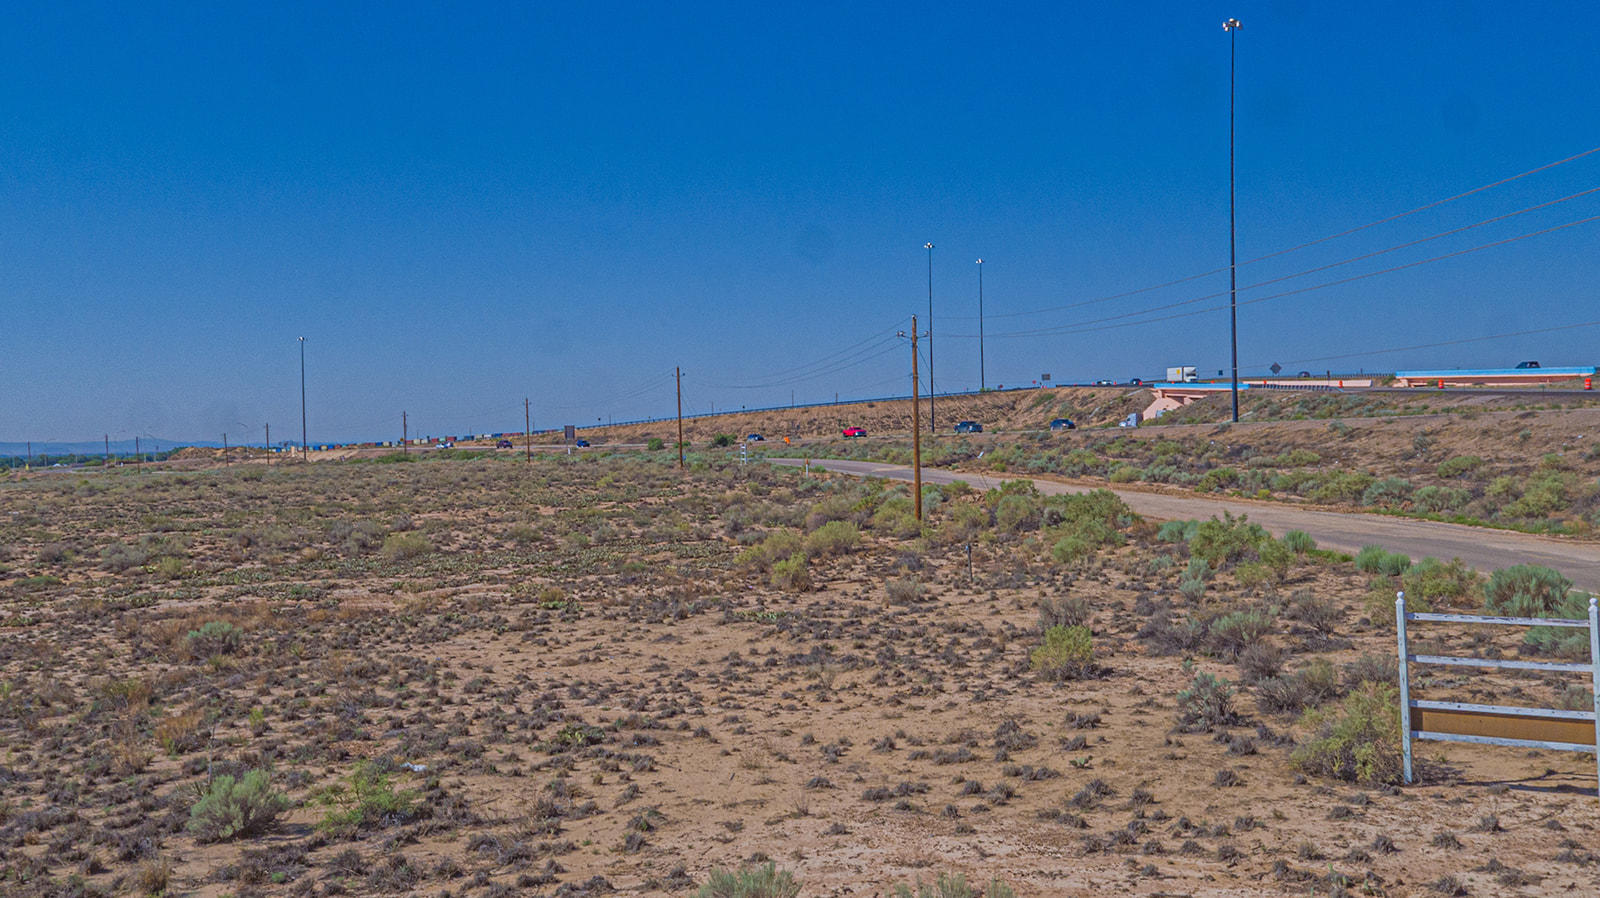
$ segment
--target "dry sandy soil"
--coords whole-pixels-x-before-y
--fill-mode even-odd
[[[1318,732],[1301,708],[1337,708],[1392,677],[1393,633],[1383,614],[1396,583],[1327,553],[1299,554],[1272,570],[1249,548],[1217,567],[1200,596],[1176,589],[1192,549],[1115,510],[933,489],[926,529],[908,520],[906,487],[713,460],[681,473],[662,459],[594,454],[579,457],[230,467],[35,476],[0,487],[0,890],[24,895],[691,894],[712,869],[772,861],[802,881],[802,895],[886,895],[895,884],[957,872],[980,885],[998,877],[1022,895],[1594,894],[1600,887],[1600,809],[1592,756],[1452,746],[1424,748],[1423,783],[1405,787],[1333,778],[1292,754]],[[191,829],[198,797],[221,776],[264,770],[287,806],[259,831],[217,841]],[[1574,700],[1558,676],[1482,676],[1439,669],[1422,679],[1422,697],[1535,704]],[[1094,662],[1064,680],[1033,667],[1044,611],[1051,621],[1087,625]],[[1230,680],[1232,713],[1184,723],[1180,695],[1203,672]],[[1426,651],[1521,654],[1521,644],[1443,626],[1422,644]],[[1217,623],[1231,613],[1255,622],[1240,634]],[[1477,592],[1439,603],[1477,609]]]

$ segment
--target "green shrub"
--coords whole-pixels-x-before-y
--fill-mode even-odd
[[[1261,563],[1271,570],[1276,578],[1281,581],[1286,578],[1291,567],[1296,559],[1296,553],[1283,542],[1269,538],[1260,543],[1258,547],[1258,553]]]
[[[1199,521],[1193,520],[1186,521],[1168,521],[1161,524],[1157,532],[1157,539],[1162,542],[1172,543],[1187,542],[1193,539],[1199,525]]]
[[[1337,471],[1328,476],[1311,492],[1310,497],[1314,502],[1336,504],[1356,504],[1376,478],[1364,472],[1346,471]]]
[[[1204,473],[1194,487],[1197,492],[1212,492],[1233,487],[1239,483],[1240,475],[1237,470],[1227,467],[1218,467]]]
[[[799,535],[786,529],[770,532],[759,544],[750,547],[739,554],[735,560],[736,564],[768,571],[776,562],[803,551],[804,543]]]
[[[886,586],[886,593],[890,602],[896,604],[911,604],[922,598],[924,591],[920,582],[914,577],[905,577],[890,581]]]
[[[1275,627],[1273,620],[1266,612],[1256,609],[1245,609],[1225,613],[1212,620],[1208,627],[1208,645],[1214,653],[1229,660],[1234,659],[1246,649],[1256,644]]]
[[[647,442],[647,451],[658,451],[663,449],[665,444],[663,439],[658,437],[652,437]]]
[[[718,433],[711,439],[710,444],[713,448],[720,448],[729,447],[735,444],[737,440],[735,435],[727,433]]]
[[[1282,539],[1283,545],[1298,555],[1303,555],[1315,549],[1316,543],[1313,537],[1304,531],[1298,530],[1292,530],[1285,533]]]
[[[1135,482],[1141,479],[1141,468],[1124,462],[1119,464],[1113,468],[1108,477],[1109,482],[1116,483],[1128,483]]]
[[[1207,589],[1207,581],[1202,578],[1189,576],[1187,573],[1179,578],[1178,591],[1190,602],[1198,602],[1204,595]]]
[[[1070,535],[1061,537],[1054,542],[1051,549],[1051,558],[1059,564],[1070,564],[1088,557],[1095,551],[1096,545],[1080,536]]]
[[[1436,475],[1441,478],[1453,478],[1474,471],[1483,464],[1483,458],[1473,455],[1455,456],[1439,463],[1436,469]]]
[[[1309,775],[1322,776],[1372,786],[1398,784],[1402,778],[1403,764],[1400,742],[1400,718],[1396,687],[1390,684],[1367,682],[1346,698],[1336,712],[1310,710],[1301,718],[1301,726],[1310,731],[1310,736],[1291,754],[1291,761],[1296,768]]]
[[[1400,576],[1411,566],[1410,557],[1400,553],[1392,553],[1377,545],[1363,546],[1355,558],[1355,565],[1358,570],[1369,573],[1381,573],[1391,576]]]
[[[1188,733],[1210,732],[1217,726],[1234,725],[1241,722],[1232,705],[1234,691],[1227,681],[1202,672],[1196,675],[1189,687],[1178,694],[1177,726],[1180,731]]]
[[[799,893],[800,885],[788,871],[778,871],[772,861],[763,866],[732,871],[718,868],[711,871],[706,882],[696,893],[696,898],[794,898]]]
[[[1304,668],[1290,675],[1266,678],[1257,684],[1257,705],[1261,710],[1271,713],[1296,713],[1323,704],[1339,695],[1338,678],[1330,661],[1318,658]]]
[[[1038,529],[1042,515],[1042,510],[1036,497],[1022,494],[1013,494],[1001,497],[995,505],[994,511],[996,527],[1005,533],[1016,533]]]
[[[1529,629],[1524,642],[1538,652],[1569,658],[1587,660],[1589,653],[1589,634],[1587,628],[1537,627]],[[1587,620],[1589,594],[1580,590],[1570,590],[1559,605],[1550,612],[1549,617],[1577,620]]]
[[[1460,510],[1471,500],[1471,494],[1463,489],[1438,486],[1426,486],[1417,490],[1412,496],[1413,508],[1424,513],[1437,514],[1452,513]]]
[[[396,790],[389,775],[373,762],[363,761],[358,764],[346,784],[338,784],[324,789],[318,800],[330,809],[317,827],[325,831],[340,832],[375,828],[409,822],[426,816],[427,807],[417,790]]]
[[[1216,569],[1229,562],[1239,560],[1271,537],[1260,525],[1249,523],[1247,514],[1236,518],[1226,510],[1223,519],[1213,518],[1198,525],[1190,546],[1191,553]]]
[[[786,592],[806,592],[812,587],[805,554],[798,552],[786,559],[775,563],[772,568],[771,582],[774,587]]]
[[[388,535],[384,541],[382,551],[383,556],[392,561],[398,561],[412,559],[432,552],[435,548],[423,534],[412,532],[395,532]]]
[[[893,894],[895,898],[979,898],[1016,898],[1015,893],[1010,887],[998,880],[992,880],[986,888],[980,892],[967,883],[964,876],[960,874],[950,875],[941,873],[934,882],[926,883],[919,878],[911,885],[902,883],[895,886]]]
[[[1469,595],[1480,581],[1479,575],[1458,558],[1446,563],[1432,557],[1425,557],[1401,574],[1401,588],[1405,591],[1408,605],[1415,599],[1420,599],[1432,606],[1457,602]]]
[[[272,791],[266,770],[250,770],[237,780],[230,775],[221,775],[212,780],[205,792],[191,808],[187,828],[202,842],[217,842],[267,832],[281,815],[291,804],[283,794]]]
[[[845,521],[840,520],[827,522],[812,532],[805,538],[804,551],[808,557],[824,557],[849,553],[860,546],[861,539],[859,531],[855,524]]]
[[[242,646],[244,634],[238,627],[227,621],[214,620],[206,622],[198,629],[187,632],[186,641],[190,655],[197,658],[206,658],[216,655],[232,654]]]
[[[1053,626],[1045,631],[1042,644],[1034,649],[1030,655],[1031,668],[1047,678],[1059,681],[1084,677],[1094,671],[1092,640],[1090,632],[1086,626]]]
[[[1572,582],[1558,571],[1538,565],[1517,565],[1493,573],[1484,587],[1485,607],[1491,613],[1508,616],[1537,617],[1549,616],[1566,601]]]
[[[1372,506],[1399,506],[1411,495],[1412,490],[1411,484],[1406,479],[1390,477],[1375,481],[1364,490],[1361,497],[1361,504]]]

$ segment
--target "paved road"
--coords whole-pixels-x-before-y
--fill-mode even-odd
[[[1365,545],[1374,544],[1418,558],[1432,556],[1447,559],[1458,557],[1478,570],[1491,571],[1521,563],[1541,564],[1563,572],[1579,587],[1600,592],[1600,545],[1493,529],[1377,515],[1306,510],[1280,504],[1227,498],[1171,495],[1111,487],[1136,513],[1159,520],[1205,519],[1227,510],[1236,515],[1245,514],[1277,536],[1295,528],[1312,534],[1319,547],[1354,553]],[[1083,493],[1093,488],[1048,480],[988,475],[923,468],[924,483],[948,483],[962,479],[976,487],[989,488],[1006,479],[1031,479],[1044,494]],[[875,462],[816,459],[812,463],[839,473],[911,481],[911,467]],[[797,465],[804,463],[798,459],[771,458],[776,464]]]

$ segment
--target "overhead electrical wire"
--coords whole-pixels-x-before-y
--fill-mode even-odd
[[[1572,155],[1420,206],[1319,238],[1239,262],[1237,266],[1242,267],[1309,248],[1445,205],[1535,174],[1585,158],[1600,151],[1600,145]],[[1224,266],[1218,268],[1157,284],[1087,300],[1019,312],[992,314],[983,317],[988,320],[1023,317],[1073,309],[1117,300],[1190,282],[1226,272],[1230,269]],[[976,316],[944,316],[950,320],[976,320]]]

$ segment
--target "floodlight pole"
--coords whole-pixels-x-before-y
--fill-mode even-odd
[[[913,441],[913,467],[914,511],[916,519],[921,522],[923,518],[920,454],[920,412],[917,340],[917,319],[913,314],[910,336],[912,396],[913,408],[911,422],[911,429]],[[907,336],[903,331],[896,336]]]
[[[306,401],[305,359],[304,346],[306,338],[302,336],[298,338],[300,347],[302,401],[302,455],[303,461],[308,461]]]
[[[1229,165],[1230,211],[1230,332],[1232,368],[1231,389],[1233,423],[1239,421],[1239,390],[1237,340],[1237,278],[1235,164],[1235,99],[1236,67],[1236,32],[1241,26],[1239,19],[1231,18],[1222,25],[1230,37],[1230,95],[1229,118]]]
[[[930,378],[930,435],[936,431],[934,405],[935,401],[933,341],[933,300],[932,257],[933,243],[927,241],[924,248],[928,250],[928,292],[929,314],[929,332],[928,339]]]
[[[980,392],[985,392],[986,384],[984,360],[984,332],[983,319],[984,313],[982,264],[984,260],[980,258],[975,261],[978,267],[978,287],[980,338]]]

